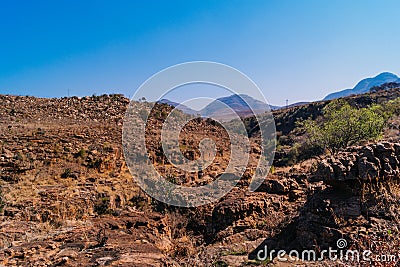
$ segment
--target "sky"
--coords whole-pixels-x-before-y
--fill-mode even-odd
[[[400,75],[400,21],[398,17],[400,9],[400,0],[334,0],[329,1],[313,0],[258,0],[146,1],[90,1],[38,0],[10,1],[0,2],[0,94],[29,95],[43,97],[79,96],[108,93],[121,93],[130,97],[141,84],[154,74],[167,67],[189,61],[213,61],[229,65],[243,72],[255,82],[263,92],[268,103],[275,105],[285,105],[287,98],[289,103],[318,100],[332,92],[352,87],[363,78],[374,76],[385,70]],[[173,100],[181,101],[199,92],[193,87],[170,96]],[[210,86],[200,91],[210,97],[217,97],[225,93]]]

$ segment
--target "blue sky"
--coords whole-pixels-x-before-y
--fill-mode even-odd
[[[373,76],[383,71],[400,74],[400,21],[398,17],[400,9],[400,0],[371,0],[299,1],[292,0],[236,1],[43,1],[38,0],[16,1],[8,0],[0,3],[0,93],[54,97],[65,96],[69,93],[77,96],[107,93],[122,93],[129,96],[150,76],[166,67],[183,62],[197,60],[215,61],[230,65],[245,73],[259,85],[269,103],[276,105],[284,105],[287,98],[290,102],[319,100],[330,92],[352,87],[362,78]],[[191,93],[188,91],[174,96],[180,102]],[[203,90],[212,97],[223,93],[211,90]]]

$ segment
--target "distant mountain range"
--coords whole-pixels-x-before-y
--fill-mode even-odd
[[[178,107],[178,109],[187,114],[194,115],[199,113],[199,111],[196,111],[190,108],[185,105],[179,103],[166,99],[162,99],[158,101],[158,103],[167,104],[174,107]]]
[[[228,120],[234,118],[238,115],[241,117],[252,115],[253,113],[258,114],[264,113],[268,108],[268,104],[249,96],[244,94],[239,95],[235,94],[230,96],[219,98],[213,101],[206,106],[202,109],[198,111],[192,109],[186,106],[167,99],[163,99],[158,102],[163,103],[176,107],[180,110],[187,114],[200,114],[201,116],[210,117],[216,118],[224,120]],[[270,109],[277,109],[281,107],[275,106],[270,106]]]
[[[268,104],[265,103],[250,96],[243,94],[235,94],[233,95],[219,98],[213,101],[201,110],[197,111],[188,107],[188,106],[166,99],[162,99],[158,102],[170,105],[184,112],[184,113],[194,115],[199,114],[205,117],[211,117],[226,120],[234,119],[237,115],[243,117],[249,116],[253,114],[261,114],[268,110]],[[291,107],[306,104],[309,102],[299,102],[286,106]],[[270,110],[275,110],[287,107],[269,105]],[[253,110],[249,107],[251,106]]]
[[[229,120],[234,118],[238,115],[241,117],[245,117],[254,114],[260,114],[265,112],[268,108],[268,104],[265,103],[250,96],[243,94],[239,95],[235,94],[230,96],[219,98],[210,103],[201,110],[197,111],[179,103],[166,99],[159,100],[159,103],[167,104],[175,107],[187,114],[193,115],[198,114],[205,117],[211,117],[224,120]],[[329,100],[342,97],[369,92],[373,88],[383,90],[389,89],[398,83],[400,83],[400,78],[395,74],[387,72],[384,72],[372,78],[368,78],[361,80],[353,89],[347,89],[329,94],[322,100]],[[310,102],[299,102],[286,106],[291,107],[307,104]],[[275,110],[287,107],[285,106],[275,106],[269,105],[270,110]],[[254,109],[250,110],[250,105]]]
[[[372,78],[367,78],[360,81],[355,87],[351,89],[347,89],[327,95],[323,100],[329,100],[333,99],[347,96],[355,94],[360,94],[365,93],[370,91],[372,87],[379,86],[380,86],[386,83],[397,82],[395,83],[400,83],[400,81],[399,77],[392,73],[388,72],[384,72]]]

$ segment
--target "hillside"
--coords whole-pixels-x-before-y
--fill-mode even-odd
[[[0,95],[0,183],[1,187],[0,246],[0,265],[11,266],[262,266],[283,266],[276,259],[264,261],[257,260],[257,252],[267,244],[269,248],[291,250],[336,248],[337,238],[345,238],[351,248],[364,249],[372,242],[386,241],[386,247],[375,247],[373,253],[379,252],[394,253],[399,233],[399,188],[400,158],[399,129],[386,128],[383,140],[345,149],[336,155],[322,155],[290,163],[282,161],[287,150],[304,137],[294,124],[299,118],[318,117],[327,100],[274,111],[278,135],[277,164],[256,192],[249,192],[247,187],[260,155],[257,125],[252,116],[244,119],[250,138],[251,151],[250,159],[243,177],[232,191],[217,202],[194,208],[180,208],[166,205],[149,197],[139,187],[127,168],[122,150],[121,140],[123,119],[129,100],[120,95],[106,95],[94,97],[51,99]],[[186,158],[192,160],[200,157],[198,146],[201,140],[207,137],[215,141],[218,153],[212,163],[202,172],[186,173],[176,168],[166,160],[160,147],[160,128],[172,107],[166,104],[157,104],[148,121],[146,144],[152,163],[160,173],[181,185],[192,186],[207,184],[221,175],[230,157],[229,139],[222,127],[210,119],[191,120],[179,135],[181,149]],[[400,97],[400,90],[395,88],[347,98],[351,105],[360,107]],[[354,265],[354,262],[324,259],[318,266]],[[137,110],[149,110],[148,103],[131,102]],[[399,125],[399,118],[393,118],[392,125]],[[299,262],[289,262],[287,266],[295,266]],[[315,266],[314,262],[305,262],[309,266]],[[189,118],[182,113],[181,120]]]
[[[195,115],[200,112],[198,112],[190,108],[185,105],[179,103],[166,99],[162,99],[158,101],[158,103],[170,105],[170,106],[175,107],[183,112],[187,114],[194,115]]]

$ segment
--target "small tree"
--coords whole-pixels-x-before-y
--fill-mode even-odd
[[[321,121],[316,121],[308,119],[303,122],[299,123],[308,135],[308,141],[312,146],[320,148],[324,150],[327,149],[330,153],[334,154],[341,149],[349,146],[357,144],[363,141],[375,140],[381,137],[385,124],[388,118],[388,114],[383,110],[381,106],[376,105],[366,108],[357,109],[350,106],[346,101],[341,99],[330,102],[323,110],[323,115]]]

